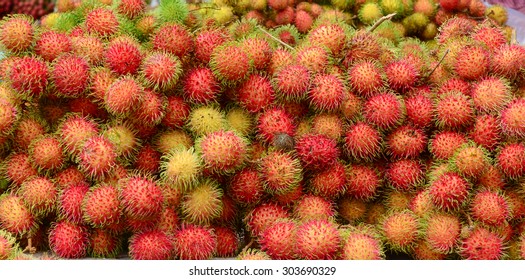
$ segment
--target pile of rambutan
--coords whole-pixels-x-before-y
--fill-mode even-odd
[[[274,21],[288,18],[287,9],[295,13],[295,25],[262,26],[253,13],[226,21],[224,8],[207,13],[208,5],[194,6],[179,0],[161,0],[159,6],[151,10],[144,0],[61,1],[59,10],[38,22],[25,15],[9,15],[0,22],[0,45],[6,56],[0,63],[0,259],[29,259],[36,252],[50,252],[54,258],[208,259],[213,258],[262,259],[384,259],[396,255],[413,259],[525,259],[525,47],[512,43],[494,18],[453,16],[443,21],[436,38],[392,36],[392,21],[419,21],[419,14],[436,7],[434,1],[332,1],[334,6],[349,13],[360,7],[359,16],[370,24],[353,26],[336,11],[310,2],[278,1],[235,1],[237,6],[246,5],[275,14]],[[472,0],[467,7],[452,6],[454,1],[439,1],[446,13],[475,11],[477,0]],[[393,12],[410,17],[388,19],[381,16]],[[372,18],[373,4],[385,11]],[[408,13],[405,4],[418,13]]]

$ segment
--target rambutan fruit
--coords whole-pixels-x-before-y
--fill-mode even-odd
[[[327,67],[331,62],[330,55],[326,49],[319,46],[312,46],[308,45],[302,47],[298,49],[296,55],[296,59],[297,63],[301,65],[306,67],[310,72],[315,74],[324,72]]]
[[[406,125],[397,128],[390,134],[386,137],[387,147],[387,152],[392,156],[396,158],[415,158],[419,156],[426,149],[427,145],[427,139],[426,135],[424,131],[420,129],[409,126],[411,125]]]
[[[467,143],[467,138],[462,134],[458,132],[448,131],[443,131],[435,134],[430,141],[429,146],[429,150],[434,158],[439,159],[448,159],[454,155],[455,151],[463,145]]]
[[[110,114],[119,115],[125,115],[130,114],[141,101],[143,97],[144,90],[140,84],[131,76],[122,76],[110,85],[105,94],[104,99],[104,105],[106,109]]]
[[[215,256],[224,258],[228,257],[232,257],[236,256],[236,255],[239,250],[241,244],[239,236],[237,232],[233,229],[229,227],[221,226],[213,226],[213,230],[216,236],[217,242],[217,246]]]
[[[89,255],[96,258],[114,258],[121,252],[121,248],[122,244],[120,237],[113,233],[107,230],[103,229],[95,229],[90,233],[89,240],[90,246]]]
[[[40,176],[35,176],[29,178],[23,182],[17,192],[17,194],[35,217],[41,217],[55,210],[55,207],[59,192],[56,184],[46,177]]]
[[[504,244],[502,238],[495,233],[483,227],[476,227],[467,234],[469,235],[462,239],[460,246],[459,252],[462,257],[469,260],[493,260],[502,259],[504,252]]]
[[[450,160],[450,164],[452,169],[458,173],[466,177],[471,178],[476,178],[480,176],[488,167],[491,163],[489,158],[488,153],[485,149],[476,145],[470,144],[465,144],[456,150],[453,156]]]
[[[118,189],[112,185],[102,184],[95,187],[92,187],[83,199],[82,206],[83,218],[88,224],[94,227],[102,227],[117,223],[121,215],[120,201]]]
[[[184,98],[190,102],[198,104],[204,104],[212,102],[217,98],[221,91],[221,87],[219,81],[215,77],[212,70],[206,67],[199,68],[190,69],[183,79]]]
[[[210,180],[204,180],[196,185],[195,187],[185,194],[181,203],[180,207],[186,221],[193,224],[208,225],[215,219],[221,215],[223,205],[221,199],[223,195],[223,192],[216,181]]]
[[[397,190],[401,191],[405,191],[413,189],[417,186],[424,181],[424,172],[423,167],[418,161],[409,159],[402,159],[397,161],[390,163],[385,173],[386,180],[391,186]]]
[[[386,130],[390,129],[403,121],[405,113],[404,105],[401,98],[400,98],[394,94],[388,93],[383,93],[370,97],[363,105],[363,115],[366,121],[374,125],[382,130]]]
[[[466,200],[467,197],[471,188],[470,183],[458,174],[453,172],[444,172],[431,182],[429,186],[429,193],[433,202],[437,207],[446,211],[451,211],[460,208]]]
[[[308,34],[306,39],[309,44],[319,46],[325,47],[330,50],[333,55],[338,56],[343,50],[347,42],[347,31],[341,24],[335,23],[329,23],[325,24],[321,24],[312,28]]]
[[[308,94],[309,103],[312,108],[317,111],[326,112],[332,112],[338,110],[341,106],[344,99],[346,90],[343,81],[335,75],[331,74],[317,74],[312,80],[311,88],[309,89]]]
[[[347,91],[344,98],[343,102],[340,108],[340,115],[345,119],[348,121],[354,121],[361,117],[362,107],[362,103],[363,103],[360,97],[356,96],[354,93]]]
[[[521,138],[525,137],[525,122],[521,116],[522,116],[525,111],[525,98],[518,98],[513,100],[501,111],[501,115],[500,119],[502,132],[506,135],[510,137]]]
[[[132,37],[124,35],[111,39],[104,53],[104,60],[110,70],[119,75],[124,75],[129,74],[133,75],[137,73],[142,62],[144,56],[142,52],[140,44]],[[145,60],[144,63],[147,64],[150,60]]]
[[[297,186],[302,179],[302,167],[299,160],[294,157],[291,153],[280,151],[271,151],[261,159],[259,166],[259,170],[261,173],[264,183],[265,190],[270,193],[274,193],[281,194],[287,192]]]
[[[32,166],[29,155],[23,152],[17,153],[12,153],[6,158],[2,164],[2,172],[6,179],[10,180],[16,186],[20,185],[28,178],[38,174],[37,170]]]
[[[68,221],[61,221],[52,225],[52,227],[49,233],[49,244],[52,251],[60,257],[65,258],[82,258],[86,256],[88,252],[88,248],[90,247],[88,229],[84,226],[74,224]]]
[[[486,190],[481,190],[475,194],[470,203],[471,216],[475,219],[487,225],[492,226],[500,226],[509,220],[511,214],[510,211],[511,210],[509,204],[504,196],[496,191]]]
[[[321,114],[313,116],[312,123],[311,132],[315,134],[321,134],[326,136],[336,141],[337,141],[342,137],[343,133],[343,123],[341,119],[338,114],[324,113],[326,114]]]
[[[486,149],[492,151],[497,147],[500,142],[502,138],[501,133],[500,123],[499,119],[495,116],[491,115],[478,115],[476,118],[474,123],[470,130],[469,135],[472,140],[477,144]]]
[[[118,2],[117,9],[118,12],[123,15],[130,19],[136,18],[138,17],[145,12],[146,8],[146,1],[142,0],[122,0]]]
[[[118,157],[126,158],[130,158],[134,155],[136,151],[140,146],[140,142],[137,136],[137,132],[133,129],[132,125],[122,121],[115,121],[117,122],[108,123],[101,133],[102,136],[107,138],[114,146]]]
[[[307,134],[298,139],[295,145],[295,149],[300,160],[304,167],[313,170],[318,170],[334,164],[339,157],[340,151],[335,140],[329,138],[323,135]]]
[[[8,70],[8,79],[13,89],[17,91],[21,94],[27,94],[30,96],[40,96],[44,91],[48,85],[48,78],[49,74],[48,67],[42,59],[36,57],[26,56],[15,59]]]
[[[240,136],[245,137],[249,136],[253,133],[255,128],[254,125],[254,118],[252,114],[246,110],[240,107],[231,107],[226,114],[226,119],[228,123],[228,127]]]
[[[24,203],[23,198],[17,195],[6,193],[0,196],[0,227],[5,230],[16,236],[21,236],[25,234],[32,233],[37,229],[37,221],[35,216],[31,212],[30,208]]]
[[[158,52],[152,52],[144,57],[140,70],[142,77],[148,87],[152,88],[155,90],[168,90],[173,88],[177,83],[182,72],[182,64],[179,58],[168,53]]]
[[[342,234],[343,244],[341,250],[341,259],[346,260],[380,260],[385,259],[385,254],[383,249],[383,245],[377,233],[373,228],[366,226],[359,226],[351,229]]]
[[[102,37],[106,38],[116,34],[119,28],[119,22],[117,16],[113,10],[103,7],[99,7],[101,8],[96,8],[87,13],[84,24],[87,32],[96,34]]]
[[[137,260],[168,260],[174,258],[175,253],[173,241],[173,237],[162,231],[156,230],[151,230],[149,231],[139,232],[130,237],[129,242],[129,254],[132,259]]]
[[[283,206],[290,206],[301,197],[304,195],[304,187],[302,182],[287,192],[280,194],[275,193],[272,195],[272,199],[278,203]]]
[[[260,173],[255,169],[251,167],[246,167],[233,175],[228,185],[227,193],[228,193],[234,201],[242,205],[254,205],[259,204],[264,194],[264,186],[262,177]]]
[[[296,235],[297,241],[295,250],[299,259],[318,260],[326,260],[335,259],[341,247],[342,243],[340,232],[337,229],[335,224],[329,221],[323,220],[312,220],[303,223],[298,227]]]
[[[119,181],[118,183],[120,199],[121,199],[121,204],[124,214],[130,217],[138,219],[145,219],[156,215],[161,212],[163,206],[164,200],[162,189],[155,180],[143,176],[138,175],[134,176],[130,176]]]
[[[334,206],[330,200],[317,196],[309,194],[305,195],[295,202],[292,212],[293,217],[297,220],[303,222],[314,220],[328,220],[332,221],[335,217],[335,213]]]
[[[259,238],[259,242],[261,245],[261,249],[269,255],[273,259],[291,260],[296,258],[296,238],[298,226],[295,221],[285,219],[278,221],[270,226],[262,232]]]
[[[71,37],[71,45],[72,53],[79,57],[83,57],[91,66],[95,65],[99,65],[103,60],[104,52],[104,47],[102,39],[98,37],[90,35],[85,35],[83,36]]]
[[[346,153],[354,159],[359,160],[370,161],[375,158],[381,153],[382,149],[382,137],[378,131],[370,125],[364,122],[359,122],[349,127],[344,137],[344,149]]]
[[[504,79],[495,77],[486,77],[475,83],[473,86],[471,94],[474,104],[476,107],[477,111],[487,113],[495,113],[500,112],[503,107],[510,101],[511,95],[509,87]]]
[[[411,200],[408,208],[415,214],[419,217],[423,217],[429,215],[427,214],[433,211],[435,207],[430,196],[428,189],[423,189],[425,190],[421,190],[414,195]]]
[[[31,47],[33,43],[35,30],[34,31],[33,20],[31,17],[18,15],[12,15],[4,18],[0,23],[0,45],[7,50],[14,53],[19,53],[24,51]]]
[[[195,53],[195,57],[200,61],[204,63],[209,63],[213,50],[218,46],[224,43],[230,39],[228,32],[222,29],[204,29],[196,33],[195,40],[195,47],[194,51]]]
[[[243,39],[240,43],[241,48],[242,48],[252,62],[253,66],[256,70],[266,70],[271,58],[273,51],[268,41],[265,39],[257,37],[250,37]]]
[[[80,169],[88,176],[92,178],[102,178],[109,173],[112,167],[116,164],[117,154],[116,146],[105,137],[96,135],[86,139],[77,158]]]
[[[393,212],[385,216],[382,221],[380,227],[386,245],[393,251],[408,251],[413,247],[419,238],[420,230],[419,219],[415,214],[408,210],[397,212]]]
[[[497,165],[501,170],[508,178],[515,179],[520,177],[525,174],[525,145],[520,142],[518,143],[513,143],[503,144],[500,146],[498,154],[496,156],[496,161]]]
[[[265,252],[259,249],[252,248],[248,248],[239,253],[239,255],[235,258],[238,260],[271,260],[271,257]]]
[[[313,174],[309,181],[308,190],[312,193],[319,196],[330,199],[334,199],[338,197],[344,193],[346,189],[346,178],[345,167],[341,162],[337,161],[329,167],[326,167],[318,172]]]
[[[385,66],[386,79],[391,88],[398,91],[405,91],[411,88],[418,82],[419,72],[417,68],[411,63],[405,59],[400,59],[402,60],[395,61]]]
[[[475,113],[474,105],[471,98],[458,92],[450,91],[452,92],[445,93],[435,99],[435,123],[439,128],[450,129],[457,129],[469,125],[473,121]]]
[[[180,99],[180,97],[172,96],[169,98],[165,98],[165,96],[159,93],[155,92],[151,90],[145,89],[143,93],[143,97],[140,103],[136,106],[136,110],[131,114],[131,118],[143,123],[156,125],[163,121],[167,114],[166,109],[169,101],[172,101],[172,99]],[[189,114],[189,108],[185,108],[183,101],[180,101],[182,106],[181,111],[177,110],[176,112],[170,112],[170,116],[187,115]],[[181,120],[176,119],[174,123],[180,127],[185,123],[185,119]],[[178,126],[172,126],[171,123],[167,126],[173,128]],[[165,121],[168,123],[168,120]]]
[[[178,207],[178,203],[168,202],[168,197],[168,192],[175,189],[168,186],[169,187],[163,187],[163,194],[165,198],[166,202],[166,208],[165,206],[160,215],[158,223],[156,224],[156,228],[160,230],[173,235],[179,227],[180,221],[179,215],[174,207]],[[176,192],[180,194],[177,190]]]
[[[153,142],[155,149],[164,154],[168,154],[171,150],[180,146],[188,149],[193,146],[193,140],[191,136],[185,131],[180,129],[174,130],[166,130],[161,132],[154,137]]]
[[[238,100],[241,106],[247,110],[252,113],[260,112],[269,107],[273,102],[275,98],[275,94],[270,80],[266,77],[259,74],[251,74],[247,79],[247,80],[240,84],[238,88]]]
[[[56,136],[49,135],[44,135],[34,139],[31,143],[29,147],[29,154],[32,165],[40,171],[43,172],[48,172],[54,170],[60,169],[63,165],[65,160],[62,145]]]
[[[207,134],[225,129],[227,123],[225,119],[224,113],[217,108],[211,105],[206,106],[202,106],[194,108],[191,112],[187,121],[190,130],[197,136],[203,136]]]
[[[216,252],[218,244],[217,238],[215,232],[211,229],[207,227],[188,224],[182,226],[176,233],[174,237],[175,240],[174,244],[176,255],[180,260],[202,260],[211,259]]]
[[[377,20],[383,16],[383,12],[379,4],[375,2],[367,2],[360,6],[358,13],[358,17],[361,22],[367,25],[370,25],[377,21]]]
[[[277,97],[284,100],[302,100],[306,98],[311,85],[312,80],[311,75],[309,71],[306,67],[299,64],[292,64],[281,67],[274,75],[273,84]]]
[[[247,140],[239,136],[234,131],[228,131],[221,130],[217,131],[211,132],[196,140],[195,146],[202,159],[205,168],[211,171],[221,173],[230,173],[238,169],[246,161],[248,145]]]
[[[10,260],[14,258],[20,251],[20,249],[16,241],[16,238],[10,233],[4,230],[0,230],[0,260]]]
[[[505,186],[505,178],[502,172],[497,167],[493,165],[489,165],[485,170],[477,179],[477,183],[480,187],[485,189],[497,191],[498,190],[502,190]]]
[[[382,185],[382,180],[379,171],[371,166],[365,165],[352,164],[347,166],[346,173],[347,184],[346,187],[346,193],[352,197],[366,201],[370,200],[375,197],[378,193],[379,189]]]
[[[183,127],[186,122],[187,121],[191,111],[190,105],[184,101],[182,97],[176,96],[167,96],[167,103],[164,109],[164,115],[161,121],[161,125],[174,129]],[[142,102],[147,99],[147,89],[145,94]]]
[[[294,137],[295,128],[294,123],[292,117],[282,108],[276,107],[268,109],[263,112],[258,116],[257,125],[257,136],[265,142],[270,143],[274,141],[274,136],[278,133],[284,133],[290,136]]]
[[[191,188],[196,182],[202,169],[202,161],[198,154],[194,152],[194,148],[187,149],[183,147],[176,147],[167,154],[163,155],[161,165],[160,167],[162,180],[166,183],[175,186],[181,186],[185,189]]]
[[[413,249],[413,253],[414,259],[419,260],[443,260],[445,259],[447,255],[445,254],[440,253],[436,251],[430,246],[426,240],[422,239],[420,239],[416,244],[414,248]]]
[[[438,97],[439,96],[448,92],[453,91],[459,92],[467,96],[471,96],[471,85],[466,81],[460,78],[458,78],[452,77],[447,79],[442,83],[440,84],[437,93]]]
[[[409,209],[414,196],[412,192],[407,191],[389,190],[384,194],[383,202],[385,205],[385,207],[391,211],[401,211]]]
[[[462,78],[470,80],[474,80],[478,79],[488,72],[491,63],[490,59],[490,55],[487,50],[480,46],[470,45],[465,45],[459,52],[456,57],[456,62],[454,66],[455,72]]]
[[[46,31],[40,34],[36,42],[35,49],[35,53],[42,57],[46,62],[51,62],[58,58],[61,54],[68,53],[72,50],[72,42],[70,37],[65,34],[54,31]]]
[[[269,202],[258,205],[245,216],[245,222],[249,231],[253,237],[260,236],[267,228],[281,220],[288,220],[292,217],[287,210],[283,207],[273,202]]]
[[[459,242],[461,230],[461,223],[458,217],[452,214],[436,213],[431,215],[424,220],[424,225],[425,241],[427,242],[431,249],[443,254],[451,253],[455,248]]]
[[[99,129],[98,124],[91,120],[87,118],[77,115],[67,115],[58,126],[56,130],[62,141],[65,149],[70,155],[77,155],[82,149],[83,143],[88,139],[98,134]]]
[[[504,34],[500,28],[493,26],[480,24],[473,31],[471,35],[472,39],[483,44],[492,52],[498,49],[507,43],[507,40]],[[471,1],[474,2],[476,1]]]
[[[9,134],[13,129],[16,123],[19,118],[19,109],[12,103],[8,100],[4,98],[0,97],[0,134],[5,135]]]
[[[217,79],[221,81],[222,84],[231,85],[241,82],[247,78],[252,68],[252,62],[247,52],[242,47],[240,44],[227,42],[220,45],[213,50],[209,63],[212,70]]]
[[[384,72],[382,68],[380,68],[379,64],[371,60],[363,60],[356,63],[349,67],[348,72],[348,81],[350,86],[360,95],[366,97],[370,97],[375,95],[380,92],[385,85],[385,76]]]
[[[525,48],[522,46],[514,44],[509,45],[505,44],[500,47],[494,51],[491,60],[491,69],[493,73],[503,76],[509,79],[515,78],[519,73],[519,71],[525,67]]]
[[[81,223],[83,220],[82,202],[85,196],[89,191],[89,184],[82,182],[77,183],[72,183],[63,188],[60,193],[57,202],[57,212],[59,217],[72,223],[77,224]]]
[[[288,25],[293,23],[295,18],[295,9],[289,6],[276,12],[274,19],[274,24],[277,25]],[[272,27],[272,24],[268,26]]]

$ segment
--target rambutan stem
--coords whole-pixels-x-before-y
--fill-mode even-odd
[[[384,22],[384,21],[389,20],[394,17],[397,13],[392,13],[382,17],[376,21],[372,27],[370,27],[369,32],[372,32]]]
[[[259,29],[272,38],[281,44],[293,51],[295,51],[295,49],[281,40],[271,34],[262,28],[263,27],[258,26]]]
[[[432,70],[426,77],[427,78],[429,78],[435,71],[443,61],[446,56],[446,54],[447,56],[450,50],[448,49],[447,49],[444,54],[441,58],[437,64]]]
[[[254,239],[251,239],[249,243],[241,250],[241,252],[245,252],[253,245],[254,241]]]

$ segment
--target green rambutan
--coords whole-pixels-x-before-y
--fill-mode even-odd
[[[223,206],[222,201],[223,191],[217,182],[212,180],[204,180],[197,184],[195,187],[185,194],[181,203],[180,207],[185,220],[186,221],[193,224],[208,225],[221,215]]]
[[[193,140],[191,136],[185,131],[180,129],[174,130],[167,130],[163,131],[156,135],[153,141],[154,146],[156,150],[157,150],[163,154],[168,154],[171,150],[180,146],[188,149],[193,146]]]
[[[368,1],[362,5],[359,9],[358,13],[358,17],[361,22],[367,25],[370,25],[374,23],[378,20],[383,16],[383,12],[380,5],[379,4],[375,2]]]
[[[160,167],[162,180],[169,185],[177,186],[181,186],[185,189],[192,188],[198,179],[202,168],[202,161],[198,154],[194,151],[193,147],[188,149],[181,147],[177,147],[168,152],[170,153],[162,155],[162,161]]]
[[[189,117],[187,121],[189,128],[195,136],[203,136],[207,134],[225,129],[227,124],[224,113],[217,108],[211,105],[206,106],[202,106],[194,108],[191,112]]]

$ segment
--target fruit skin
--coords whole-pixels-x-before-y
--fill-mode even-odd
[[[461,230],[461,223],[458,217],[454,215],[441,213],[440,212],[431,214],[424,219],[423,226],[425,235],[425,239],[431,249],[442,254],[447,254],[453,252],[459,241]]]
[[[246,160],[248,149],[248,141],[244,138],[239,136],[233,131],[226,131],[221,130],[212,132],[198,139],[195,144],[197,153],[200,154],[205,168],[213,172],[224,174],[231,173],[240,168]]]
[[[17,255],[19,254],[20,250],[19,246],[18,245],[14,236],[8,232],[4,230],[0,230],[0,260],[8,260],[12,259]]]
[[[111,169],[116,163],[117,156],[115,146],[106,138],[102,136],[94,136],[86,140],[78,157],[78,163],[80,168],[91,178],[103,178],[108,175]]]
[[[267,155],[262,158],[259,165],[259,169],[264,183],[264,187],[267,192],[274,194],[282,194],[287,192],[299,185],[303,177],[303,170],[299,160],[295,158],[293,154],[280,151],[270,151]]]
[[[173,242],[173,237],[162,231],[156,230],[152,230],[150,231],[146,231],[134,234],[129,240],[129,254],[131,259],[138,260],[168,260],[173,259],[175,254]]]
[[[90,188],[90,191],[85,196],[82,203],[82,209],[84,220],[93,227],[104,227],[108,225],[116,224],[121,216],[121,210],[118,189],[113,186],[104,184]]]
[[[85,22],[86,30],[90,33],[94,33],[101,37],[105,38],[109,37],[114,34],[118,31],[119,23],[116,14],[112,10],[105,8],[101,8],[92,9],[86,16]]]
[[[6,193],[0,196],[0,225],[2,229],[6,230],[12,234],[18,236],[22,236],[25,234],[30,233],[28,234],[34,233],[37,229],[37,222],[36,218],[32,215],[29,208],[25,206],[23,202],[21,197],[11,194]]]
[[[89,238],[90,246],[89,255],[96,258],[115,258],[121,252],[122,248],[122,239],[115,234],[107,230],[103,229],[96,229],[90,233],[90,240]]]
[[[459,209],[465,201],[471,188],[469,182],[462,177],[456,173],[452,172],[445,172],[438,177],[432,182],[430,184],[429,189],[431,198],[433,202],[437,207],[446,211],[450,211],[455,209]]]
[[[137,219],[145,219],[152,218],[161,211],[164,201],[162,189],[159,186],[152,178],[136,175],[121,179],[118,183],[120,190],[120,196],[122,208],[125,215]]]
[[[369,226],[357,226],[349,229],[348,232],[343,232],[342,236],[343,242],[341,253],[341,259],[346,260],[380,260],[385,259],[385,255],[382,242],[377,233],[376,230]]]
[[[385,239],[385,243],[393,250],[398,251],[409,251],[414,245],[419,236],[420,232],[419,220],[415,214],[408,210],[405,210],[400,212],[394,212],[386,215],[381,222],[381,230]]]
[[[227,42],[215,48],[211,55],[210,63],[209,64],[216,78],[221,81],[222,84],[229,85],[234,85],[246,79],[252,67],[252,62],[247,54],[239,44],[231,43]]]
[[[502,259],[504,252],[504,247],[503,240],[498,235],[483,227],[476,227],[470,231],[466,237],[461,241],[460,250],[460,254],[464,259],[473,260],[493,260]]]
[[[190,191],[186,192],[181,203],[180,208],[186,222],[199,225],[209,225],[222,214],[223,208],[222,198],[223,196],[223,191],[217,182],[210,179],[204,180],[199,183]]]
[[[326,260],[335,259],[341,247],[341,236],[335,225],[331,222],[324,220],[313,220],[302,223],[297,230],[297,241],[296,250],[298,259],[315,260]]]
[[[509,143],[501,145],[498,152],[496,156],[496,162],[499,167],[502,171],[508,178],[515,179],[519,178],[525,174],[525,145],[520,142],[515,143]]]
[[[378,156],[382,149],[383,148],[382,137],[378,130],[375,129],[370,125],[364,122],[359,122],[349,127],[344,137],[344,151],[356,160],[371,161]]]
[[[491,226],[500,227],[507,221],[508,221],[511,215],[511,207],[508,202],[506,198],[500,193],[493,191],[483,190],[476,193],[470,202],[470,209],[472,218],[476,219],[484,224]]]
[[[18,190],[17,193],[22,199],[24,203],[30,210],[32,214],[36,217],[40,217],[44,216],[49,213],[54,211],[56,202],[58,195],[58,190],[56,184],[48,178],[41,176],[34,176],[24,181]]]
[[[35,30],[33,24],[33,19],[27,16],[19,15],[11,15],[5,17],[0,23],[0,45],[4,48],[11,52],[16,53],[22,52],[28,49],[31,45],[33,43]]]
[[[339,157],[340,151],[337,146],[337,142],[323,135],[308,134],[301,137],[296,143],[295,148],[303,166],[306,168],[313,170],[319,170],[322,168],[328,167],[334,164]]]
[[[82,182],[72,183],[62,189],[59,195],[57,203],[58,212],[58,216],[61,220],[65,220],[75,224],[79,224],[82,223],[83,219],[82,202],[85,196],[89,191],[89,184]]]
[[[53,224],[50,230],[49,237],[49,244],[54,253],[63,258],[82,258],[86,256],[90,245],[89,242],[89,238],[88,229],[84,226],[71,223],[67,221],[61,221]]]
[[[273,259],[291,260],[296,258],[296,238],[298,226],[295,221],[287,220],[283,220],[275,223],[262,232],[259,238],[259,242],[261,245],[261,249],[269,255]]]
[[[8,71],[8,75],[12,88],[23,94],[27,94],[29,96],[33,96],[37,97],[42,94],[48,85],[48,80],[49,72],[48,67],[42,59],[36,57],[26,56],[14,60],[13,64]]]
[[[217,245],[217,239],[213,230],[207,227],[189,224],[185,224],[174,234],[175,242],[174,244],[176,255],[180,260],[204,260],[212,258],[216,251]]]

